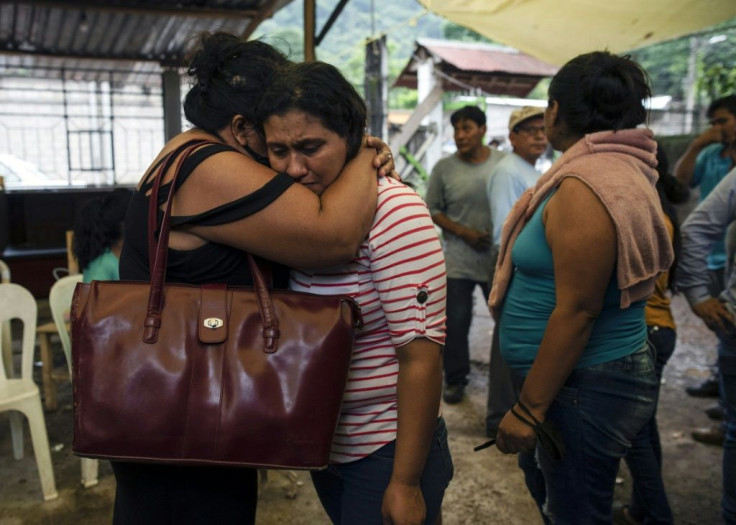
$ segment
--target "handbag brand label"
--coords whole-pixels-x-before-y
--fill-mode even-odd
[[[222,327],[224,324],[223,320],[219,318],[213,317],[204,320],[203,324],[206,327],[214,330],[215,329]]]

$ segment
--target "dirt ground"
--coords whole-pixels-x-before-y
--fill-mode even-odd
[[[673,307],[679,327],[677,349],[665,372],[658,415],[664,455],[664,477],[677,524],[720,524],[721,448],[695,443],[690,436],[691,428],[710,424],[702,410],[713,400],[690,398],[684,391],[685,386],[696,383],[708,375],[707,365],[715,359],[715,339],[691,313],[682,298],[676,298]],[[450,433],[450,443],[455,469],[455,476],[446,494],[443,512],[445,525],[474,524],[540,524],[541,520],[524,484],[514,456],[501,455],[495,448],[475,453],[471,448],[485,440],[484,425],[489,346],[493,324],[478,294],[476,313],[471,330],[472,373],[467,398],[458,405],[444,405],[443,410]],[[115,483],[108,463],[100,463],[100,480],[97,486],[85,490],[80,484],[80,462],[71,452],[72,426],[71,387],[62,383],[59,387],[60,409],[46,416],[59,499],[51,502],[43,503],[29,436],[26,436],[26,457],[19,461],[13,460],[7,414],[0,415],[0,525],[93,525],[110,523]],[[304,525],[328,523],[306,473],[297,473],[295,482],[282,472],[268,471],[261,489],[257,523]],[[631,488],[629,473],[622,467],[616,494],[618,501],[627,501]]]

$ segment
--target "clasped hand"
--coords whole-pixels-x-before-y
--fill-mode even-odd
[[[519,419],[509,410],[500,423],[496,437],[496,446],[502,453],[509,454],[513,454],[521,452],[530,452],[534,450],[537,441],[534,429]]]
[[[711,126],[704,131],[695,139],[697,143],[700,147],[704,147],[714,143],[719,143],[723,141],[723,132],[721,128],[717,126]]]
[[[491,237],[489,231],[480,231],[465,227],[459,232],[459,236],[469,245],[475,249],[480,251],[488,249],[491,244]]]
[[[692,307],[694,313],[702,319],[711,330],[719,330],[723,332],[728,331],[728,327],[733,327],[734,323],[733,317],[726,307],[724,303],[717,298],[712,297],[697,304]]]

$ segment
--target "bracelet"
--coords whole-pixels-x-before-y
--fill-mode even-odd
[[[541,424],[536,418],[530,410],[519,400],[518,399],[517,403],[522,410],[533,420],[536,425],[540,425]]]
[[[510,412],[518,419],[527,425],[534,429],[536,429],[536,425],[522,416],[517,412],[514,410],[513,405],[510,409]]]

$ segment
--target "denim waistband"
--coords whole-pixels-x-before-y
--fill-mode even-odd
[[[654,365],[655,351],[653,346],[647,341],[644,345],[634,352],[628,355],[608,362],[577,369],[572,372],[565,383],[565,386],[576,387],[582,382],[586,382],[591,380],[598,375],[604,375],[620,373],[629,374],[633,376],[640,375],[647,377],[650,373],[654,378]]]

